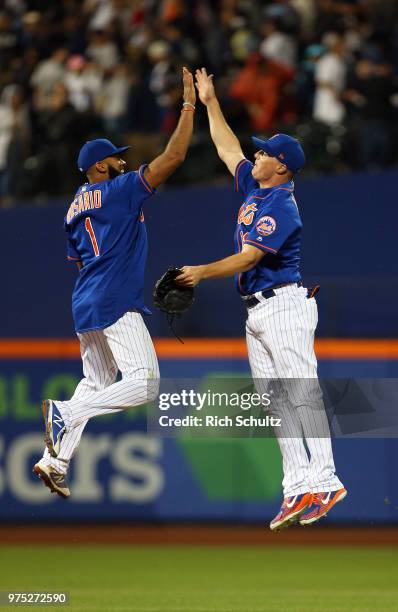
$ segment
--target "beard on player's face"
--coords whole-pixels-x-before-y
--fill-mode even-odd
[[[110,165],[108,166],[108,170],[109,178],[112,179],[113,179],[117,177],[122,173],[121,170]]]
[[[115,158],[112,162],[108,162],[108,169],[109,179],[113,179],[117,177],[122,174],[124,174],[126,166],[126,162],[125,162],[119,158]]]

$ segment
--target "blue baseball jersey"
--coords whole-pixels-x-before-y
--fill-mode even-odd
[[[236,276],[237,289],[243,295],[249,295],[265,289],[284,284],[296,282],[301,280],[300,269],[300,250],[302,225],[296,201],[293,194],[294,188],[293,181],[270,188],[262,189],[252,175],[253,164],[248,160],[244,159],[238,164],[235,174],[235,189],[244,196],[244,202],[239,210],[235,240],[235,252],[241,252],[244,244],[248,244],[260,249],[266,254],[253,269]]]
[[[67,258],[71,261],[81,262],[83,266],[77,279],[72,296],[72,309],[76,332],[84,332],[106,328],[114,323],[129,310],[136,310],[142,313],[150,313],[144,303],[143,293],[144,287],[144,272],[147,255],[147,236],[142,208],[144,201],[155,192],[144,178],[144,165],[138,171],[122,174],[113,179],[93,184],[85,184],[79,188],[64,220],[64,224],[68,237]]]

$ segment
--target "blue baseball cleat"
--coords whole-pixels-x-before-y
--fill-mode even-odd
[[[302,514],[306,511],[308,507],[311,503],[312,497],[311,493],[306,493],[285,498],[279,512],[270,523],[270,529],[273,531],[279,531],[297,522]]]
[[[56,458],[60,451],[60,447],[62,439],[66,431],[66,427],[62,417],[55,403],[51,400],[43,400],[42,405],[42,411],[45,424],[45,442],[49,452],[52,457]]]

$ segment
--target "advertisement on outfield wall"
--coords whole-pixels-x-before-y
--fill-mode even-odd
[[[78,451],[72,461],[69,478],[71,498],[63,501],[49,492],[32,472],[32,468],[43,452],[43,424],[39,401],[44,397],[67,399],[72,395],[80,376],[80,362],[72,360],[68,362],[25,361],[11,367],[3,362],[0,380],[0,521],[79,520],[163,521],[167,520],[267,522],[280,505],[282,471],[278,443],[273,434],[265,436],[253,435],[252,423],[244,435],[236,436],[236,427],[226,432],[222,421],[198,436],[190,424],[189,429],[174,428],[163,434],[153,425],[158,417],[170,414],[170,389],[184,386],[187,393],[188,381],[164,381],[161,411],[159,402],[150,408],[133,409],[91,420],[87,427]],[[394,433],[394,419],[385,422],[386,428],[380,428],[380,418],[385,419],[388,411],[375,412],[374,407],[385,404],[370,401],[357,381],[344,381],[329,388],[329,396],[324,395],[329,415],[333,402],[335,411],[331,422],[336,465],[349,493],[346,503],[337,508],[328,521],[379,521],[398,522],[398,441]],[[209,375],[199,381],[189,380],[192,392],[223,391],[231,398],[236,391],[247,393],[251,383],[249,378],[228,378],[225,374],[223,379]],[[373,386],[373,398],[391,399],[396,390],[395,378],[390,383]],[[344,408],[344,399],[357,409],[350,416]],[[255,417],[251,410],[243,410],[242,418]],[[189,412],[199,413],[198,406],[190,405]],[[367,494],[368,482],[372,482],[372,497]],[[362,424],[355,432],[352,422]]]

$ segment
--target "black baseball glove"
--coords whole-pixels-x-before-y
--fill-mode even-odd
[[[181,270],[175,267],[170,267],[155,284],[153,295],[154,304],[158,308],[169,315],[179,314],[185,311],[191,307],[194,301],[194,288],[184,287],[178,284],[175,279],[180,274]]]

